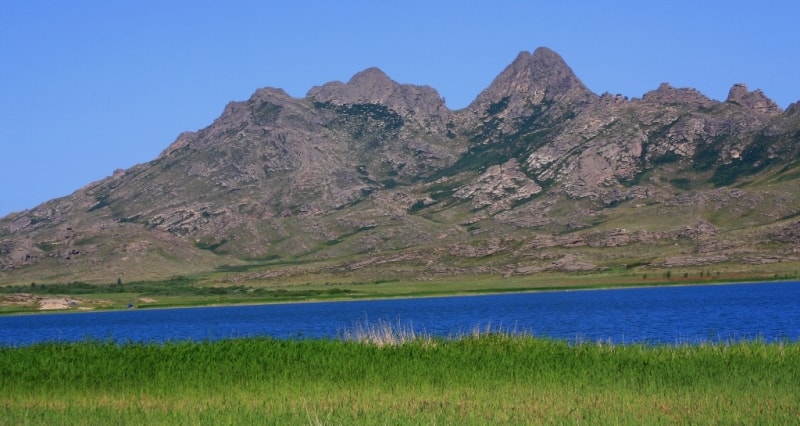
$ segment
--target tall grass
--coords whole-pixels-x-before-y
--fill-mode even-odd
[[[353,326],[344,330],[341,334],[341,338],[345,341],[353,341],[375,345],[380,347],[401,345],[412,342],[432,342],[432,336],[426,333],[418,333],[411,323],[403,324],[398,320],[395,324],[381,319],[377,322],[370,322],[368,321],[358,322]]]
[[[133,343],[120,345],[108,342],[52,343],[16,348],[0,348],[0,424],[198,424],[202,423],[341,424],[425,424],[548,423],[633,424],[649,423],[796,424],[800,419],[800,343],[745,342],[670,346],[579,344],[512,334],[480,331],[449,339],[409,334],[413,328],[393,329],[386,323],[367,327],[342,340],[277,340],[261,338],[201,342]]]

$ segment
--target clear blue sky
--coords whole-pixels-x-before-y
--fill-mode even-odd
[[[428,85],[438,90],[452,110],[464,107],[523,50],[532,51],[544,45],[558,52],[591,90],[637,97],[666,81],[677,87],[694,87],[714,99],[724,100],[731,85],[744,81],[751,90],[760,88],[783,108],[800,99],[800,2],[794,1],[544,1],[302,1],[73,0],[69,1],[11,0],[0,2],[0,217],[70,193],[119,169],[152,160],[184,130],[197,130],[211,124],[230,100],[245,100],[259,87],[279,87],[296,97],[303,97],[310,87],[334,80],[347,81],[355,72],[376,65],[398,82]]]

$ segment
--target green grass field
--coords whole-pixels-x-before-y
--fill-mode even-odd
[[[0,349],[0,424],[521,424],[797,424],[800,420],[800,344],[751,342],[677,346],[609,345],[594,342],[571,345],[565,342],[501,333],[468,335],[450,339],[398,335],[396,329],[375,340],[373,331],[351,334],[355,340],[297,340],[247,339],[211,342],[119,345],[105,342],[62,343]]]

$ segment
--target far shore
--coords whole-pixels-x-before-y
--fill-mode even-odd
[[[228,301],[210,300],[212,298],[190,298],[164,303],[151,296],[139,294],[132,303],[117,303],[92,297],[102,297],[102,293],[75,296],[67,294],[35,296],[28,293],[15,293],[0,297],[0,301],[27,296],[29,305],[34,302],[39,304],[38,308],[30,307],[6,312],[0,311],[0,315],[45,315],[55,313],[74,313],[107,312],[143,309],[181,309],[211,307],[247,306],[339,302],[352,302],[374,300],[414,299],[443,297],[462,297],[520,293],[561,292],[603,290],[614,290],[646,288],[726,285],[790,282],[797,282],[798,278],[784,279],[755,279],[698,281],[661,281],[650,283],[634,283],[569,285],[523,288],[516,287],[461,290],[447,290],[408,294],[398,293],[324,297],[303,297],[272,300],[265,298],[259,298],[255,300],[237,299]],[[7,302],[0,306],[8,306]]]

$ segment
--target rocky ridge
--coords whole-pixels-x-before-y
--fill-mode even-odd
[[[153,279],[256,262],[265,269],[230,279],[273,279],[307,273],[347,274],[390,273],[419,279],[429,274],[481,273],[526,274],[552,270],[585,271],[628,265],[665,268],[796,260],[800,134],[800,111],[795,103],[783,111],[760,91],[735,83],[725,101],[712,100],[691,88],[675,88],[666,83],[637,99],[590,92],[557,53],[542,47],[532,53],[522,52],[467,108],[452,112],[432,87],[396,83],[376,67],[360,72],[346,83],[333,82],[312,88],[302,100],[273,88],[258,89],[248,100],[229,103],[210,127],[182,134],[155,159],[90,184],[70,195],[0,219],[0,283],[36,280],[112,281],[120,276]],[[303,267],[283,267],[277,259],[289,259]]]

